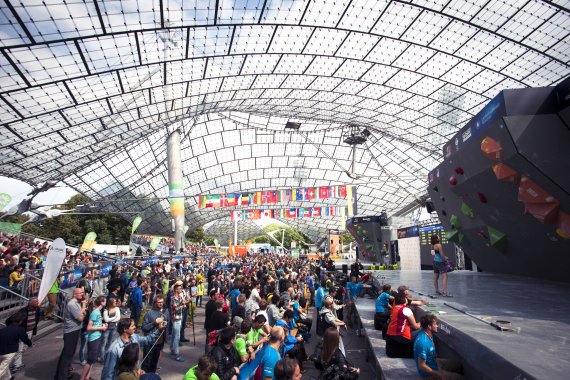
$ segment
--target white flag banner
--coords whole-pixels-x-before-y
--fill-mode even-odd
[[[53,241],[49,250],[45,264],[44,271],[38,295],[38,299],[41,304],[44,299],[56,280],[58,276],[66,254],[66,246],[64,241],[62,238],[58,238]]]

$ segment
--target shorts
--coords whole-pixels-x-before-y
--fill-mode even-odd
[[[433,267],[434,273],[438,274],[442,273],[447,273],[447,270],[444,262],[438,262],[434,261],[433,263]]]
[[[87,363],[89,364],[93,364],[97,361],[100,348],[101,341],[102,341],[101,337],[93,341],[88,341],[87,344]]]

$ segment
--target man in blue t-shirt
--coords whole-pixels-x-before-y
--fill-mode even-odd
[[[435,346],[433,342],[433,334],[438,332],[438,321],[434,314],[428,313],[421,317],[420,323],[422,330],[418,335],[414,344],[414,359],[416,363],[419,375],[423,378],[429,378],[462,379],[464,378],[458,373],[461,372],[461,363],[450,359],[438,359],[436,353]]]
[[[237,298],[241,293],[238,287],[234,287],[234,288],[228,295],[228,297],[230,301],[230,309],[233,310],[233,309],[237,304]],[[234,286],[236,285],[235,283]]]
[[[275,379],[274,373],[274,369],[276,364],[281,358],[280,351],[280,347],[285,338],[285,333],[283,328],[279,326],[275,326],[271,329],[270,336],[270,340],[268,345],[265,350],[263,357],[261,360],[260,365],[262,368],[262,372],[263,380],[271,380]]]

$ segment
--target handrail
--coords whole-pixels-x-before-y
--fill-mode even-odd
[[[27,301],[29,301],[29,298],[26,297],[13,291],[12,290],[7,288],[3,286],[0,286],[0,290],[3,290]]]

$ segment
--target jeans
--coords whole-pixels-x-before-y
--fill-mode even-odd
[[[80,345],[79,354],[80,362],[82,362],[82,363],[87,361],[87,357],[86,353],[87,349],[87,344],[88,332],[86,331],[82,331],[80,337]]]
[[[81,331],[79,330],[72,331],[74,332],[65,333],[63,337],[64,342],[64,346],[61,354],[58,361],[56,372],[54,378],[56,380],[67,380],[68,376],[68,371],[71,365],[74,356]]]
[[[14,368],[18,368],[22,366],[23,366],[23,354],[28,348],[28,346],[21,341],[20,340],[18,350],[15,354],[13,359],[12,360],[12,367]],[[32,332],[30,331],[31,332],[26,332],[26,333],[31,340],[32,336]]]
[[[180,329],[181,331],[182,320],[174,320],[172,323],[172,333],[171,342],[170,346],[172,354],[179,355]]]
[[[188,318],[188,307],[185,307],[183,310],[183,316],[181,325],[180,332],[181,339],[185,339],[185,333],[186,325]]]
[[[136,326],[137,325],[138,327],[138,323],[142,312],[142,306],[137,305],[133,305],[131,309],[131,313],[130,318],[134,320]]]
[[[114,328],[109,328],[105,331],[102,334],[102,339],[100,347],[100,351],[98,357],[98,358],[103,359],[106,351],[108,350],[111,344],[115,338],[116,327]]]
[[[144,352],[143,357],[147,357],[146,358],[140,367],[147,373],[152,373],[156,372],[158,363],[162,349],[163,349],[163,343],[157,344],[154,347],[150,346],[144,348]],[[162,337],[158,339],[163,339]]]

